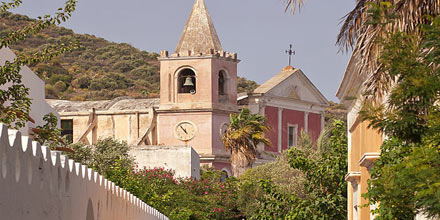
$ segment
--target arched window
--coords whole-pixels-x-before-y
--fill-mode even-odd
[[[226,87],[225,89],[226,83],[226,75],[225,71],[221,70],[218,75],[218,95],[226,95]]]
[[[178,82],[178,92],[181,93],[188,93],[195,94],[196,92],[196,76],[194,71],[190,69],[184,69],[179,73]]]
[[[224,170],[222,171],[221,172],[221,182],[225,182],[226,180],[229,176],[228,172]]]

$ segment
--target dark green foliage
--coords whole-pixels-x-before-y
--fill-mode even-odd
[[[6,61],[0,68],[0,84],[3,88],[0,92],[0,122],[5,124],[11,128],[19,129],[25,126],[28,121],[34,121],[29,117],[30,112],[31,100],[29,97],[29,89],[23,84],[20,72],[22,67],[26,65],[37,65],[41,63],[51,61],[55,57],[66,52],[71,51],[77,47],[74,39],[63,43],[37,48],[32,54],[21,53],[17,53],[17,57],[12,60]],[[77,0],[67,0],[63,8],[59,8],[54,16],[48,15],[45,16],[21,26],[14,26],[12,29],[0,27],[2,30],[0,36],[0,48],[11,47],[41,33],[41,32],[50,27],[56,26],[70,18],[76,6]],[[50,137],[53,130],[42,131],[43,128],[52,129],[54,115],[47,115],[43,118],[49,123],[44,126],[40,126],[37,136],[41,142],[45,142],[44,137]],[[7,11],[22,4],[22,0],[15,0],[8,3],[3,1],[0,5],[0,16],[2,17],[6,14],[11,14]],[[21,22],[27,19],[17,19]],[[45,141],[55,141],[53,139]]]
[[[423,26],[420,35],[409,35],[401,32],[389,33],[383,38],[384,51],[380,60],[383,66],[383,74],[394,80],[394,86],[388,86],[389,98],[386,103],[388,108],[372,104],[366,106],[362,113],[363,118],[371,122],[371,126],[384,132],[389,137],[381,147],[381,157],[376,161],[372,170],[368,193],[364,196],[370,200],[370,204],[380,203],[379,207],[374,212],[379,215],[376,219],[382,220],[395,219],[413,219],[417,213],[422,213],[434,218],[440,216],[440,135],[440,113],[438,103],[440,91],[440,72],[438,68],[440,64],[440,17],[432,19],[432,24]]]
[[[330,101],[329,102],[330,105],[326,108],[325,113],[325,124],[331,124],[333,120],[340,120],[346,122],[347,118],[346,119],[347,113],[346,107],[342,104],[337,103]]]
[[[62,82],[66,84],[70,84],[72,79],[73,78],[69,75],[59,74],[52,74],[49,80],[49,84],[54,85],[58,82]]]
[[[309,195],[309,199],[303,201],[295,215],[303,213],[306,216],[316,216],[317,219],[345,219],[347,213],[346,209],[347,199],[347,184],[345,180],[345,175],[348,168],[347,157],[347,145],[346,128],[344,123],[340,121],[333,121],[332,135],[330,139],[330,146],[327,151],[323,152],[318,159],[309,159],[303,152],[293,148],[289,150],[290,164],[292,167],[302,171],[306,180],[304,186]]]
[[[305,191],[305,195],[291,194],[282,193],[271,181],[265,180],[260,180],[260,186],[266,195],[260,202],[261,205],[259,211],[251,219],[322,219],[324,220],[345,219],[347,214],[347,184],[344,178],[348,167],[347,158],[347,138],[345,134],[346,128],[343,122],[339,121],[335,121],[331,131],[330,146],[324,147],[326,151],[318,151],[316,154],[309,150],[304,150],[293,148],[289,150],[289,162],[291,167],[297,169],[302,173],[304,180],[302,183]]]
[[[100,78],[96,78],[91,80],[90,85],[90,89],[93,90],[101,90],[106,89],[111,90],[126,89],[133,86],[132,80],[128,79],[125,75],[116,73],[109,73]]]
[[[41,126],[37,126],[36,128],[32,129],[33,133],[33,140],[37,141],[38,142],[42,145],[48,146],[51,150],[55,150],[58,147],[62,146],[62,140],[60,140],[61,133],[61,129],[57,128],[58,118],[54,114],[50,113],[46,115],[45,115],[43,119],[46,123],[45,125]]]
[[[92,79],[90,77],[86,76],[82,76],[75,80],[74,85],[75,87],[76,85],[76,88],[84,89],[88,89],[90,87]]]
[[[239,93],[243,93],[243,92],[247,93],[251,93],[259,86],[256,82],[251,80],[247,80],[247,79],[242,77],[238,77],[237,80],[237,92]]]
[[[237,182],[235,178],[230,178],[225,182],[221,182],[221,172],[208,168],[203,169],[200,180],[192,179],[185,179],[175,178],[173,170],[166,170],[162,168],[155,168],[151,169],[134,167],[134,162],[132,157],[128,156],[129,146],[124,142],[120,142],[109,138],[100,141],[92,146],[88,146],[80,143],[71,145],[70,146],[76,153],[67,153],[70,158],[87,166],[102,174],[108,179],[131,193],[170,218],[175,220],[194,219],[237,219],[240,215],[236,207]]]
[[[122,142],[115,140],[111,138],[107,138],[98,141],[97,143],[91,146],[86,145],[82,143],[78,143],[70,145],[69,147],[76,152],[74,153],[68,153],[69,157],[77,162],[84,164],[98,172],[105,175],[108,172],[110,172],[116,164],[121,167],[125,169],[131,169],[134,164],[133,158],[128,155],[130,148],[126,142]]]
[[[157,96],[159,89],[159,66],[156,58],[157,54],[141,51],[127,44],[123,44],[112,43],[100,38],[89,35],[81,35],[73,33],[71,30],[60,27],[51,26],[46,29],[11,47],[13,49],[27,54],[31,54],[41,49],[51,45],[65,43],[76,39],[81,46],[80,49],[68,54],[61,55],[55,62],[48,62],[30,66],[42,79],[53,86],[60,81],[64,82],[67,86],[73,85],[73,92],[55,90],[48,96],[51,97],[70,99],[81,97],[88,100],[110,99],[122,95],[129,95],[136,98],[147,98],[139,91],[146,90],[150,96]],[[7,32],[4,30],[14,30],[25,26],[34,20],[25,16],[8,13],[2,13],[0,16],[0,35]],[[132,83],[138,79],[144,79],[148,83],[138,84]],[[107,83],[105,78],[110,76],[111,81]],[[91,89],[92,79],[94,79],[93,86],[93,90]],[[130,75],[134,70],[136,77]],[[106,89],[111,91],[98,91],[96,90]]]
[[[61,93],[59,92],[63,92],[67,90],[67,86],[65,82],[61,81],[57,81],[59,82],[55,83],[54,87],[55,91]]]
[[[281,193],[286,194],[294,194],[301,198],[304,197],[303,176],[302,178],[301,172],[295,169],[291,168],[288,161],[289,159],[287,151],[279,157],[275,159],[275,161],[264,164],[248,170],[238,178],[239,182],[239,190],[237,192],[237,205],[242,214],[247,217],[251,217],[257,213],[258,213],[261,208],[259,203],[264,199],[265,193],[261,187],[259,181],[262,179],[272,182],[274,186],[278,188]]]

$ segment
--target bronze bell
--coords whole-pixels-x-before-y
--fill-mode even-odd
[[[192,78],[193,77],[190,76],[186,77],[186,78],[185,82],[183,86],[189,86],[193,87],[194,85],[193,80],[192,82]]]

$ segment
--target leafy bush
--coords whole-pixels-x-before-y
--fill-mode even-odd
[[[70,85],[70,84],[72,80],[72,76],[68,75],[60,74],[54,74],[49,78],[49,82],[51,85],[55,85],[57,82],[61,82],[60,81],[65,83],[69,85]]]
[[[280,187],[274,185],[271,180],[260,180],[259,184],[265,195],[258,201],[259,208],[250,219],[326,219],[330,220],[337,219],[345,219],[347,212],[346,206],[347,202],[347,184],[345,180],[345,174],[348,167],[347,158],[347,138],[345,134],[346,130],[345,124],[340,121],[334,121],[329,142],[330,147],[318,147],[316,151],[306,150],[299,148],[291,148],[288,152],[289,163],[292,168],[297,169],[301,172],[304,179],[302,184],[305,194],[303,197],[295,193],[287,193],[281,192]],[[324,152],[318,149],[326,149]]]
[[[242,77],[238,77],[237,88],[237,92],[240,93],[244,92],[246,93],[250,93],[254,91],[259,85],[254,81],[250,80],[246,80],[248,79]]]
[[[73,86],[77,87],[75,88],[87,89],[89,88],[91,84],[91,80],[93,80],[88,76],[82,76],[73,81]]]
[[[289,162],[288,152],[286,151],[272,162],[267,163],[248,170],[241,176],[239,178],[239,183],[240,189],[237,196],[238,198],[237,202],[239,210],[243,213],[244,216],[250,217],[257,213],[260,208],[260,201],[264,199],[265,194],[260,186],[259,181],[263,179],[271,181],[275,186],[279,188],[282,193],[287,194],[294,194],[304,198],[304,193],[305,195],[303,184],[304,180],[301,172],[290,167]]]
[[[90,89],[93,90],[99,90],[106,89],[113,90],[122,89],[126,89],[133,86],[133,82],[124,75],[115,73],[110,73],[100,77],[102,78],[93,79],[90,84]]]
[[[58,95],[54,87],[55,86],[49,85],[51,84],[46,84],[45,88],[46,98],[53,99],[59,98],[58,97]]]
[[[236,185],[233,179],[223,184],[219,178],[212,178],[212,176],[202,174],[202,178],[199,180],[191,178],[185,179],[179,179],[175,177],[173,171],[160,168],[149,169],[145,168],[128,170],[122,167],[116,166],[111,171],[107,173],[108,178],[129,191],[145,202],[166,215],[171,219],[235,219],[239,217],[238,212],[235,207],[235,201]],[[220,176],[220,171],[210,171],[207,173],[215,173]]]
[[[57,81],[53,87],[58,93],[66,91],[67,87],[66,83],[62,82],[63,81],[58,81],[58,83]]]
[[[229,179],[225,182],[221,182],[221,172],[211,168],[203,170],[200,180],[189,178],[175,178],[174,171],[161,168],[155,168],[151,169],[135,167],[132,158],[128,155],[129,147],[125,142],[121,142],[108,138],[109,139],[100,140],[95,144],[91,146],[80,143],[68,146],[76,152],[74,153],[68,153],[68,156],[78,162],[85,164],[102,174],[108,179],[123,188],[166,215],[171,219],[236,219],[240,216],[236,206],[237,183],[235,179]]]
[[[106,175],[106,173],[111,171],[116,165],[120,166],[125,169],[131,169],[134,164],[134,159],[130,156],[128,154],[130,148],[126,142],[120,141],[115,140],[111,138],[108,138],[100,140],[95,144],[90,146],[83,143],[78,143],[70,145],[69,147],[76,152],[67,154],[69,157],[77,162],[84,164],[93,169],[101,174]]]

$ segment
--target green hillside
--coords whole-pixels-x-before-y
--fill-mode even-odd
[[[49,63],[44,63],[30,67],[47,83],[46,92],[47,98],[74,100],[95,100],[110,99],[121,96],[127,96],[138,98],[159,97],[159,63],[157,59],[158,54],[139,50],[126,43],[114,43],[101,38],[86,34],[75,34],[72,30],[61,27],[51,27],[10,48],[20,53],[32,53],[53,44],[59,44],[77,40],[81,46],[81,48],[69,53],[59,56]],[[34,20],[26,16],[8,13],[1,13],[0,18],[0,36],[22,27]],[[255,82],[240,78],[238,91],[251,91],[257,86]]]

